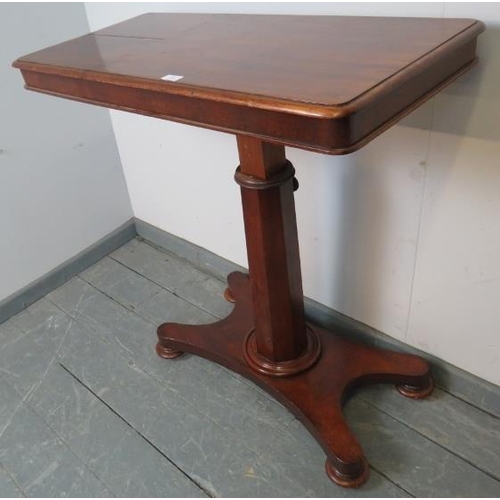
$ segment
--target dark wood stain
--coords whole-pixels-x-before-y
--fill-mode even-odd
[[[366,347],[305,322],[294,194],[298,186],[292,165],[285,159],[285,144],[336,155],[354,151],[396,122],[474,64],[476,40],[485,26],[476,20],[344,17],[148,14],[18,59],[13,65],[21,70],[29,89],[68,98],[228,132],[236,134],[240,163],[234,178],[241,187],[250,276],[235,272],[228,277],[227,299],[235,303],[233,313],[217,323],[200,327],[167,323],[158,328],[157,354],[167,359],[189,352],[213,360],[258,383],[291,410],[317,439],[327,454],[326,473],[340,486],[355,487],[366,481],[369,469],[361,449],[342,416],[342,403],[349,390],[360,383],[395,382],[400,393],[411,398],[423,398],[433,390],[427,362],[419,357]],[[184,76],[177,82],[166,82],[160,78],[168,73]]]
[[[275,397],[299,418],[321,445],[327,456],[327,473],[337,484],[349,487],[358,486],[367,480],[369,471],[361,448],[344,420],[342,413],[342,403],[349,390],[360,384],[386,382],[412,386],[413,390],[407,394],[415,398],[422,397],[431,392],[432,386],[427,362],[416,356],[381,350],[353,342],[314,325],[308,325],[319,339],[322,347],[321,355],[313,367],[292,376],[270,376],[252,368],[247,362],[244,349],[254,325],[251,278],[241,273],[232,273],[228,278],[229,287],[235,300],[235,308],[228,317],[214,324],[202,326],[194,326],[169,323],[160,326],[158,330],[159,341],[157,349],[160,356],[170,357],[171,351],[192,353],[212,360],[252,380]]]
[[[23,71],[28,88],[88,102],[235,133],[250,135],[269,141],[332,154],[347,153],[359,148],[474,64],[476,38],[485,26],[479,21],[463,19],[375,18],[360,17],[170,14],[148,14],[20,58],[13,64]],[[169,83],[160,79],[167,74],[183,75],[183,80]]]

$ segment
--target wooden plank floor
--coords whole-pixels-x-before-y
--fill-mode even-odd
[[[416,402],[400,397],[392,387],[376,386],[360,390],[345,407],[349,422],[363,445],[372,468],[369,482],[359,490],[345,490],[332,484],[324,474],[324,454],[311,436],[291,414],[253,384],[210,362],[188,355],[172,361],[161,360],[154,352],[156,326],[165,321],[204,323],[226,316],[232,307],[222,299],[225,284],[139,240],[133,240],[0,326],[0,497],[116,496],[121,497],[256,497],[500,497],[500,419],[437,389],[430,399]]]

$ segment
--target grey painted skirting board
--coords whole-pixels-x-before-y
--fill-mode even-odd
[[[137,235],[157,247],[180,257],[202,270],[223,281],[229,273],[236,270],[247,272],[245,269],[201,247],[166,232],[138,219],[131,219],[111,233],[53,270],[6,299],[0,302],[0,324],[9,318],[62,284],[133,238]],[[433,367],[433,374],[438,385],[445,390],[462,399],[496,416],[500,416],[500,387],[483,380],[436,357],[420,351],[353,319],[331,309],[313,300],[305,298],[306,314],[309,320],[326,328],[330,328],[341,334],[348,332],[350,337],[368,344],[400,351],[418,354],[429,360]]]
[[[0,302],[0,324],[15,314],[19,312],[67,281],[80,272],[87,268],[137,235],[134,219],[130,219],[115,230],[107,235],[72,258],[64,262],[35,281]]]
[[[458,397],[482,409],[500,417],[500,387],[473,375],[442,360],[401,342],[371,327],[331,309],[307,297],[305,303],[306,314],[309,320],[321,326],[334,330],[339,333],[348,332],[349,337],[371,345],[403,352],[417,354],[424,357],[431,363],[435,380],[440,387]],[[136,229],[139,236],[153,245],[176,255],[186,260],[195,266],[219,279],[225,280],[228,273],[237,270],[246,272],[247,270],[205,249],[155,227],[136,218]]]

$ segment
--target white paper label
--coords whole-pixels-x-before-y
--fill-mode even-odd
[[[164,75],[166,76],[161,77],[162,80],[167,81],[175,82],[184,78],[184,76],[171,74]]]

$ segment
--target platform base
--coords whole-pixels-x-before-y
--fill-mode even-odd
[[[361,447],[347,425],[342,414],[342,404],[348,390],[358,385],[381,382],[395,383],[402,394],[413,398],[424,397],[432,391],[432,384],[428,363],[420,357],[377,349],[353,342],[314,325],[308,325],[321,345],[321,355],[305,370],[300,373],[285,377],[277,377],[263,373],[248,363],[245,353],[245,343],[254,327],[249,276],[242,273],[231,273],[228,278],[229,289],[226,295],[235,303],[234,311],[226,318],[211,325],[195,326],[166,323],[158,328],[157,352],[161,357],[172,358],[183,352],[195,354],[218,363],[255,382],[287,407],[308,429],[323,448],[327,456],[326,470],[329,477],[342,487],[358,487],[368,479],[369,469]]]

